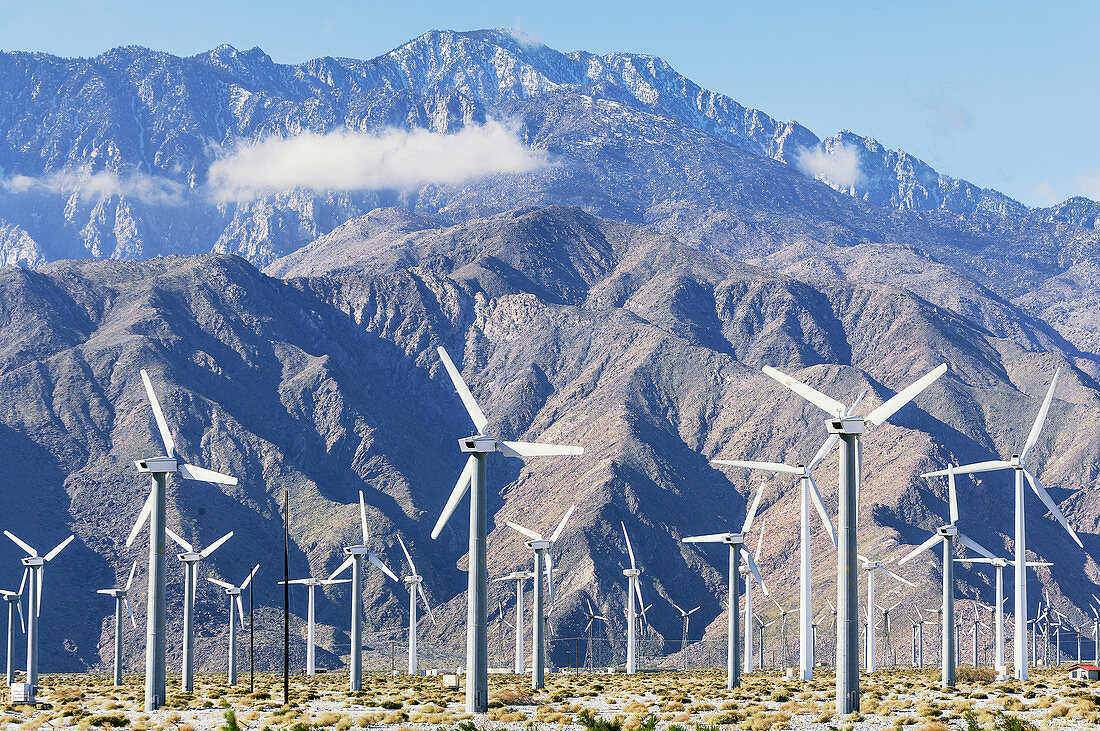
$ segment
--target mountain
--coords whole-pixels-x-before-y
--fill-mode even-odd
[[[109,585],[143,549],[123,545],[147,489],[131,461],[159,451],[137,371],[150,369],[182,455],[242,479],[236,488],[170,481],[169,525],[204,543],[231,529],[236,533],[203,570],[234,581],[260,560],[256,597],[262,638],[276,636],[282,495],[289,490],[293,574],[328,572],[339,563],[341,546],[357,538],[357,490],[365,491],[371,534],[395,571],[401,563],[394,530],[405,536],[437,609],[435,627],[423,624],[424,644],[450,665],[461,655],[465,602],[465,523],[455,519],[435,543],[427,535],[464,461],[454,442],[472,429],[434,351],[439,344],[450,350],[499,436],[585,445],[582,458],[489,459],[490,573],[495,576],[529,564],[528,553],[504,520],[546,529],[574,502],[578,510],[560,542],[557,635],[579,635],[585,596],[603,609],[613,638],[622,635],[624,551],[619,521],[632,532],[654,627],[666,637],[679,637],[679,615],[666,602],[695,602],[712,636],[721,631],[725,553],[683,546],[679,537],[740,525],[755,476],[710,468],[713,457],[794,460],[815,451],[826,435],[818,412],[759,372],[770,363],[840,397],[866,389],[869,408],[944,360],[951,370],[914,403],[865,437],[861,551],[892,559],[943,519],[945,486],[918,478],[921,471],[950,459],[973,460],[1007,452],[1024,436],[1056,366],[1064,377],[1033,462],[1086,543],[1084,553],[1030,500],[1029,543],[1038,556],[1058,559],[1055,571],[1038,575],[1058,606],[1082,605],[1100,569],[1091,558],[1100,546],[1096,491],[1100,402],[1094,379],[1059,350],[1028,350],[900,287],[813,284],[701,250],[656,232],[593,216],[575,207],[524,208],[433,230],[399,213],[369,217],[341,239],[341,265],[299,258],[275,279],[235,255],[167,257],[143,261],[71,261],[0,270],[0,428],[11,522],[32,545],[50,545],[71,528],[78,537],[47,578],[42,635],[43,670],[82,669],[108,657],[110,602],[87,604],[91,589]],[[760,516],[768,520],[762,569],[780,600],[795,591],[797,498],[794,484],[769,480]],[[959,485],[963,514],[983,517],[967,531],[988,547],[1004,551],[1012,525],[1007,477]],[[366,594],[370,655],[377,664],[403,630],[403,590],[370,570]],[[222,596],[214,591],[199,591],[199,666],[218,667],[224,646]],[[346,648],[347,593],[333,588],[318,604],[328,665]],[[819,603],[834,586],[834,556],[821,527],[813,529]],[[921,585],[904,596],[930,601],[937,592],[932,561],[907,571]],[[817,472],[828,507],[835,510],[835,454]],[[965,592],[989,594],[989,577],[978,568],[960,570]],[[171,562],[169,606],[178,606],[182,572]],[[261,640],[261,662],[272,664],[278,643]],[[141,637],[128,635],[127,658],[136,664]],[[11,560],[0,571],[6,585],[19,581]],[[1022,332],[1031,326],[1017,310],[1004,310]],[[510,590],[495,584],[493,598],[512,604]]]

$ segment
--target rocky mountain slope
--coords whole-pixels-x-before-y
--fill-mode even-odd
[[[443,344],[459,364],[498,435],[585,445],[582,458],[490,459],[490,572],[496,576],[528,564],[527,550],[503,521],[548,529],[571,503],[578,507],[558,553],[558,636],[580,633],[585,596],[604,610],[613,637],[622,634],[624,549],[618,522],[631,530],[656,631],[678,639],[679,615],[667,602],[702,604],[701,623],[721,632],[725,553],[682,546],[679,537],[739,525],[756,478],[708,466],[714,456],[793,461],[813,453],[825,436],[820,414],[758,372],[770,363],[844,399],[867,388],[870,407],[942,361],[951,370],[913,404],[866,437],[861,546],[877,558],[894,559],[945,516],[944,485],[919,479],[920,472],[950,459],[971,461],[1007,452],[1024,437],[1055,367],[1063,368],[1062,385],[1033,462],[1086,543],[1083,553],[1033,500],[1028,505],[1030,546],[1057,566],[1037,576],[1061,606],[1083,605],[1100,571],[1091,557],[1100,547],[1100,513],[1096,512],[1100,403],[1094,377],[1055,341],[997,334],[904,289],[877,284],[811,283],[700,250],[660,234],[565,207],[520,209],[438,230],[397,212],[360,221],[333,244],[276,265],[284,280],[265,275],[237,256],[169,257],[140,262],[72,261],[0,270],[0,451],[5,457],[10,525],[34,545],[53,545],[70,527],[79,539],[49,571],[43,613],[42,670],[79,669],[107,657],[109,603],[89,600],[141,553],[122,543],[146,493],[131,460],[158,452],[137,371],[150,369],[183,455],[241,478],[236,488],[172,481],[169,524],[201,542],[237,531],[203,571],[235,581],[257,560],[264,566],[256,597],[265,638],[275,634],[282,492],[291,494],[292,572],[323,574],[339,564],[341,545],[357,538],[357,490],[364,490],[374,542],[395,570],[400,563],[395,530],[410,544],[437,610],[437,625],[420,625],[428,651],[453,658],[462,652],[464,521],[454,520],[435,543],[427,536],[463,462],[454,441],[472,429],[434,353]],[[777,598],[789,602],[795,591],[797,495],[789,481],[769,480],[761,514],[767,518],[763,568]],[[961,483],[960,496],[968,533],[991,548],[1005,551],[1012,524],[1008,477]],[[401,635],[407,596],[373,570],[366,584],[372,648]],[[224,609],[220,593],[205,589],[199,594],[199,664],[209,669],[223,662]],[[346,643],[347,593],[333,588],[319,605],[326,664],[336,664]],[[822,530],[814,527],[817,602],[833,590],[836,562]],[[921,584],[905,597],[934,602],[938,571],[930,560],[905,572]],[[1009,301],[998,304],[1008,333],[1034,333],[1036,321]],[[828,506],[835,509],[835,454],[817,473]],[[984,571],[959,571],[964,592],[991,595]],[[13,546],[0,570],[5,586],[19,581]],[[172,565],[170,606],[178,606],[181,572]],[[135,664],[141,647],[136,633],[128,637],[127,656]],[[495,584],[493,597],[511,606],[511,591]],[[269,661],[276,646],[262,641],[262,660]]]

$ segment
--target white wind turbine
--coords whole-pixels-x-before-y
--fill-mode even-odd
[[[587,607],[586,615],[587,621],[585,631],[587,638],[585,667],[590,670],[594,669],[595,653],[594,639],[592,631],[593,627],[595,621],[601,621],[606,623],[606,618],[596,612],[587,596],[585,599]]]
[[[185,583],[184,592],[181,679],[182,691],[193,692],[193,639],[194,629],[193,625],[194,609],[198,578],[197,566],[199,561],[209,556],[219,547],[234,535],[232,530],[201,551],[166,526],[165,533],[183,549],[183,553],[177,554],[178,559],[183,563]]]
[[[14,649],[15,641],[14,612],[18,612],[20,620],[22,631],[26,633],[26,625],[21,602],[29,569],[25,568],[23,574],[18,592],[6,590],[0,590],[0,594],[8,604],[8,622],[6,664],[6,684],[10,688],[14,681]]]
[[[780,622],[780,632],[782,636],[783,644],[783,654],[784,665],[790,658],[790,649],[789,636],[786,627],[786,617],[797,612],[797,608],[785,609],[781,606],[775,598],[770,598],[779,611],[778,621]]]
[[[409,593],[409,639],[408,662],[408,675],[418,675],[417,636],[417,596],[419,596],[431,622],[434,626],[434,616],[427,598],[422,587],[423,578],[418,573],[410,554],[401,537],[397,535],[398,541],[409,567],[410,574],[404,577],[404,581]]]
[[[798,480],[801,492],[800,505],[800,582],[799,605],[799,673],[802,680],[812,680],[813,664],[813,646],[810,538],[810,505],[812,501],[835,549],[837,545],[836,534],[813,477],[813,470],[825,459],[840,437],[832,433],[810,461],[806,464],[789,465],[776,463],[736,460],[711,460],[711,465],[722,465],[794,475]],[[847,413],[851,413],[863,398],[861,393]],[[747,594],[751,594],[751,589],[747,588]],[[751,647],[751,639],[746,644]]]
[[[995,558],[992,553],[970,538],[959,532],[956,524],[959,517],[954,475],[957,468],[948,467],[946,473],[949,479],[949,506],[950,522],[938,528],[931,537],[897,562],[902,565],[921,553],[943,542],[943,578],[942,595],[941,660],[942,666],[941,683],[944,688],[953,687],[955,683],[956,655],[955,644],[954,579],[954,543],[956,539],[964,546],[990,559]]]
[[[825,424],[829,433],[838,435],[840,440],[838,522],[838,546],[836,708],[838,714],[857,712],[859,708],[858,598],[857,540],[858,491],[861,479],[861,436],[868,423],[879,426],[918,395],[948,370],[946,364],[942,364],[871,411],[864,417],[853,416],[844,404],[769,366],[764,366],[763,372],[830,415]]]
[[[179,458],[172,435],[146,371],[141,369],[143,383],[165,450],[165,456],[143,459],[135,462],[139,472],[152,474],[150,493],[126,542],[127,547],[131,546],[147,520],[150,525],[147,614],[145,691],[145,711],[150,712],[164,705],[166,698],[166,678],[165,661],[166,641],[165,566],[166,486],[168,474],[177,474],[185,479],[229,485],[237,485],[237,478],[183,462]]]
[[[369,541],[369,534],[363,492],[359,490],[359,507],[362,536],[362,544],[344,547],[344,553],[349,557],[327,578],[334,579],[350,566],[352,568],[351,587],[351,615],[349,684],[352,691],[361,690],[362,686],[362,561],[364,556],[395,582],[401,583],[400,579],[395,575],[367,545]]]
[[[1027,467],[1027,459],[1036,444],[1048,414],[1061,369],[1056,369],[1054,377],[1022,449],[1007,460],[992,460],[955,467],[954,472],[973,473],[1012,469],[1014,473],[1014,515],[1015,523],[1014,556],[1015,580],[1014,613],[1016,617],[1026,617],[1026,570],[1027,566],[1023,485],[1025,478],[1038,497],[1079,546],[1083,547],[1082,543],[1067,521],[1061,510],[1035,476]],[[1025,622],[1019,620],[1015,626],[1014,649],[1014,672],[1017,680],[1027,680],[1028,674],[1027,639]],[[940,476],[947,474],[945,469],[924,474],[925,477]]]
[[[136,626],[136,620],[129,602],[128,595],[137,567],[137,561],[135,560],[129,573],[128,578],[123,588],[99,589],[97,593],[108,595],[115,599],[115,631],[113,665],[113,685],[118,686],[122,685],[122,641],[123,615],[122,610],[124,604],[134,629]]]
[[[229,628],[228,651],[228,668],[227,673],[228,683],[231,687],[237,683],[236,652],[236,625],[234,621],[234,608],[236,608],[243,631],[245,625],[243,605],[240,597],[241,593],[249,584],[260,567],[257,563],[239,587],[223,581],[208,577],[208,581],[224,589],[229,599],[229,612],[228,616]]]
[[[739,559],[743,557],[757,581],[763,586],[763,582],[754,559],[743,547],[745,538],[750,529],[761,499],[763,490],[766,483],[762,482],[758,488],[747,513],[745,521],[739,533],[722,533],[682,538],[683,543],[726,543],[729,549],[728,594],[727,688],[731,689],[740,686],[740,663],[741,643],[739,617]]]
[[[441,346],[437,351],[458,394],[477,431],[476,435],[459,440],[460,450],[470,455],[430,536],[435,540],[467,491],[471,492],[469,529],[466,683],[466,712],[471,713],[484,713],[488,706],[487,608],[488,582],[486,547],[487,533],[486,482],[486,456],[492,452],[499,452],[505,456],[526,458],[539,456],[578,455],[584,451],[581,447],[499,440],[485,433],[488,421],[453,362]]]
[[[637,633],[637,611],[635,607],[635,597],[640,609],[642,619],[645,619],[646,606],[642,597],[640,586],[640,571],[637,567],[631,543],[624,524],[621,523],[632,568],[623,570],[623,575],[628,578],[627,593],[627,648],[626,673],[631,674],[636,673]]]
[[[892,640],[890,620],[890,613],[894,611],[901,603],[900,599],[899,601],[888,607],[876,604],[875,607],[882,612],[882,625],[888,654],[891,659],[891,668],[897,664],[894,660]]]
[[[560,537],[576,506],[574,503],[561,519],[551,537],[547,539],[537,532],[510,521],[506,522],[507,526],[529,538],[525,545],[534,552],[533,585],[532,660],[532,689],[544,688],[545,645],[545,607],[543,593],[543,573],[549,573],[549,589],[551,605],[553,602],[553,561],[549,550]]]
[[[28,620],[26,630],[27,644],[26,683],[27,687],[25,697],[33,700],[37,691],[38,669],[38,620],[41,608],[44,569],[45,565],[54,559],[74,538],[72,534],[55,547],[44,556],[40,556],[34,548],[5,529],[4,534],[28,553],[27,557],[21,559],[21,563],[29,570]]]
[[[738,568],[745,582],[745,608],[744,630],[745,636],[743,644],[745,651],[743,655],[743,674],[749,674],[753,672],[753,623],[754,619],[753,610],[753,585],[757,582],[747,562]],[[763,516],[762,522],[753,558],[755,563],[759,565],[763,537],[767,522],[767,516]],[[765,583],[761,581],[760,586],[764,596],[768,596],[769,592]]]
[[[690,610],[686,610],[682,608],[674,602],[671,602],[673,607],[677,609],[680,613],[682,618],[681,655],[682,661],[684,658],[683,650],[685,650],[688,642],[689,616],[700,608],[700,605]]]
[[[286,583],[304,585],[308,587],[307,623],[307,675],[316,675],[315,612],[315,594],[317,586],[327,586],[351,582],[351,579],[319,579],[312,577],[307,577],[286,582],[280,581],[279,585]]]
[[[1003,570],[1005,566],[1014,564],[1013,560],[998,557],[992,559],[984,557],[970,557],[956,558],[954,562],[971,563],[983,563],[992,565],[995,570],[995,600],[992,606],[994,633],[994,658],[993,662],[998,681],[1007,679],[1007,668],[1005,664],[1005,654],[1004,603],[1007,599],[1004,592]],[[1026,563],[1030,567],[1049,566],[1054,565],[1048,562],[1036,561]]]
[[[514,628],[515,632],[515,645],[513,671],[516,675],[524,674],[525,663],[524,640],[524,582],[528,579],[533,578],[533,573],[528,571],[515,571],[505,576],[495,579],[495,581],[514,581],[516,588],[516,615]]]
[[[877,633],[875,624],[874,613],[876,607],[875,596],[875,572],[879,571],[900,582],[914,588],[916,585],[888,569],[879,561],[873,561],[857,553],[858,560],[863,564],[863,568],[867,574],[867,598],[866,621],[867,626],[866,643],[866,667],[869,672],[874,672],[876,668],[876,637]]]

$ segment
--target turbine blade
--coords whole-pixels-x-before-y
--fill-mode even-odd
[[[412,559],[404,543],[399,534],[396,534],[399,544],[406,559],[413,575],[417,575],[416,569]]]
[[[48,563],[60,553],[75,537],[75,535],[72,534],[56,546],[44,557],[44,561]]]
[[[831,434],[806,467],[806,471],[810,472],[818,466],[828,455],[839,439],[839,435],[835,434]]]
[[[21,626],[22,631],[25,635],[26,631],[26,627],[24,614],[22,608],[22,600],[20,599],[16,604],[17,611],[19,615]]]
[[[641,609],[640,610],[644,621],[647,621],[645,616],[646,612],[646,606],[640,588],[640,577],[635,577],[633,584],[635,593]]]
[[[921,475],[924,478],[948,475],[949,469],[953,469],[956,474],[971,474],[1012,468],[1011,463],[1003,460],[992,460],[958,466],[951,468],[928,472]]]
[[[26,551],[30,557],[37,557],[38,555],[36,550],[28,544],[20,539],[8,530],[3,530],[4,534],[10,539]]]
[[[235,534],[231,531],[200,552],[200,556],[203,558],[210,556],[214,551]]]
[[[590,618],[586,626],[584,631],[587,633],[591,627],[595,619],[594,617]]]
[[[136,521],[129,534],[126,541],[126,546],[131,547],[137,535],[144,526],[148,519],[152,509],[152,494],[150,494],[138,516]]]
[[[915,587],[916,584],[902,577],[888,569],[884,567],[880,566],[880,570],[881,570],[889,576],[894,579],[911,587]]]
[[[1023,463],[1036,443],[1047,418],[1053,395],[1057,385],[1060,372],[1060,368],[1057,368],[1054,376],[1043,401],[1024,446],[1020,453],[1020,459]]]
[[[238,484],[238,478],[208,469],[185,463],[178,464],[178,473],[186,479],[192,480],[233,486]]]
[[[921,553],[931,548],[940,542],[944,538],[938,533],[936,533],[904,557],[898,561],[898,566],[902,565]]]
[[[152,409],[166,452],[166,456],[171,457],[175,457],[175,444],[166,420],[164,416],[158,399],[153,388],[149,377],[146,371],[142,368],[141,375],[148,400]]]
[[[425,609],[428,614],[431,623],[434,625],[434,616],[427,598],[423,590],[422,585],[418,583],[417,590]]]
[[[858,395],[851,405],[847,410],[844,415],[845,417],[849,417],[853,415],[861,402],[865,397],[867,393],[867,389],[863,389]]]
[[[766,485],[766,481],[762,481],[759,486],[746,516],[745,522],[741,531],[742,534],[747,534],[751,528],[752,523],[758,509],[762,496],[763,490]]]
[[[841,417],[845,412],[845,406],[839,402],[796,379],[770,366],[764,366],[762,372],[777,381],[833,417]]]
[[[444,508],[431,533],[431,539],[436,539],[456,508],[458,504],[465,495],[471,483],[476,465],[476,456],[470,455],[452,491]]]
[[[808,477],[810,489],[810,496],[834,547],[838,546],[836,532],[823,502],[815,482],[812,477]]]
[[[331,580],[340,574],[353,564],[354,560],[354,556],[349,556],[338,568],[329,575],[328,579]]]
[[[796,467],[790,466],[785,464],[742,460],[722,460],[716,459],[710,461],[710,464],[715,465],[739,467],[754,470],[761,470],[780,473],[799,475],[803,471]]]
[[[443,347],[436,347],[446,370],[453,384],[479,435],[483,434],[488,423],[487,419],[476,402],[466,383]]]
[[[260,567],[260,564],[256,564],[239,588],[242,590],[247,588],[250,583]]]
[[[866,420],[876,425],[880,425],[924,390],[947,371],[947,363],[941,363],[940,365],[924,376],[886,401],[867,415]]]
[[[518,441],[497,441],[497,450],[506,456],[513,457],[526,457],[579,455],[583,453],[583,447]]]
[[[388,568],[374,552],[368,552],[368,560],[394,581],[398,583],[401,583],[399,578]]]
[[[757,544],[755,550],[754,559],[759,562],[762,545],[762,540],[765,532],[767,520],[767,516],[764,516],[760,531],[758,537]]]
[[[683,543],[723,543],[731,534],[727,532],[725,533],[711,534],[687,537],[681,539]]]
[[[745,557],[751,572],[764,591],[765,595],[769,595],[767,591],[764,587],[764,583],[755,561],[750,554],[746,553]]]
[[[24,569],[19,589],[19,596],[22,597],[29,571],[29,567]]]
[[[562,518],[550,539],[550,543],[555,543],[562,534],[567,523],[567,522],[573,513],[577,504],[573,504]]]
[[[137,560],[135,560],[132,565],[127,581],[125,585],[125,591],[129,591],[131,587],[136,571],[137,567]]]
[[[701,608],[701,605],[700,605],[687,612],[688,616],[689,615]]]
[[[193,552],[193,546],[169,528],[166,525],[165,529],[165,533],[186,552]]]
[[[235,603],[237,608],[240,621],[241,629],[244,630],[245,628],[245,624],[243,604],[240,593],[235,596]]]
[[[512,522],[508,521],[507,520],[506,525],[516,531],[534,540],[541,540],[542,538],[541,534]]]
[[[625,524],[621,522],[621,526],[625,537],[632,569],[636,568],[635,557],[632,548],[630,540],[625,528]]]
[[[132,627],[136,629],[136,619],[130,603],[128,596],[122,598],[132,623]]]
[[[359,511],[360,515],[363,545],[367,544],[369,540],[369,534],[365,508],[364,498],[362,490],[359,490]]]
[[[1033,474],[1029,470],[1023,469],[1024,474],[1034,491],[1048,509],[1065,529],[1077,545],[1083,548],[1083,545],[1076,533],[1068,523],[1065,517],[1060,509],[1050,496],[1046,490]]]
[[[952,524],[956,523],[959,517],[955,479],[955,473],[953,467],[948,467],[949,505],[950,520]]]
[[[981,555],[991,561],[996,558],[993,554],[975,541],[960,532],[957,536],[961,544]]]
[[[212,583],[226,589],[231,589],[236,588],[231,584],[224,581],[208,577],[207,576],[207,580]]]

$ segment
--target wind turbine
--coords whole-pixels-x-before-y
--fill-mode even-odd
[[[747,513],[744,523],[739,533],[722,533],[682,538],[683,543],[724,543],[728,545],[729,555],[728,584],[727,690],[740,686],[740,673],[739,658],[741,651],[741,642],[738,612],[739,608],[739,558],[744,557],[755,578],[763,587],[763,582],[754,559],[743,547],[745,538],[750,529],[761,499],[765,483],[761,482]]]
[[[73,533],[44,556],[40,556],[34,548],[5,529],[4,534],[28,553],[27,557],[21,559],[21,563],[29,570],[28,619],[26,629],[27,644],[26,683],[27,687],[25,696],[32,704],[37,691],[38,669],[38,620],[41,608],[44,566],[55,558],[74,538]]]
[[[865,651],[867,672],[874,672],[876,668],[876,630],[874,616],[875,604],[875,571],[881,571],[888,576],[910,587],[915,587],[916,585],[888,569],[879,561],[873,561],[857,553],[857,558],[863,564],[863,568],[867,573],[867,598],[866,621],[867,630],[866,639],[867,645]]]
[[[576,507],[574,503],[562,518],[549,539],[544,538],[542,534],[510,521],[506,522],[507,526],[529,538],[525,545],[534,552],[533,588],[532,655],[532,689],[544,688],[545,646],[545,610],[543,592],[544,571],[549,573],[549,588],[551,605],[553,602],[553,563],[550,549],[563,533],[566,524]]]
[[[798,611],[797,609],[785,609],[772,597],[773,602],[779,610],[780,631],[783,639],[784,666],[790,659],[790,649],[789,636],[786,627],[786,617]]]
[[[326,586],[344,583],[350,583],[351,579],[319,579],[311,577],[291,580],[286,582],[280,581],[278,585],[289,584],[300,584],[308,587],[307,632],[307,675],[316,675],[315,649],[315,591],[318,586]]]
[[[129,573],[128,578],[123,588],[99,589],[96,593],[112,596],[115,600],[115,624],[113,684],[117,686],[122,686],[122,610],[124,604],[132,624],[136,630],[136,620],[129,602],[128,595],[137,567],[137,561],[135,560]]]
[[[1014,612],[1016,617],[1026,617],[1027,596],[1026,577],[1026,547],[1024,501],[1024,482],[1025,478],[1035,493],[1080,548],[1083,545],[1058,506],[1032,472],[1027,469],[1027,458],[1036,444],[1048,414],[1054,392],[1058,382],[1060,369],[1056,369],[1054,377],[1022,449],[1007,460],[993,460],[975,463],[954,468],[956,472],[974,473],[1010,469],[1014,471],[1014,502],[1015,524],[1014,556],[1015,580]],[[1015,626],[1014,653],[1015,676],[1017,680],[1028,680],[1028,666],[1026,627],[1022,621],[1018,621]],[[945,469],[923,475],[927,477],[946,474]]]
[[[401,537],[397,535],[398,541],[409,567],[411,573],[403,578],[409,593],[409,640],[408,663],[408,675],[418,675],[417,636],[417,596],[419,596],[431,622],[434,626],[434,616],[422,586],[423,577],[418,574],[414,563]]]
[[[994,639],[994,657],[993,662],[997,680],[1007,680],[1007,670],[1004,653],[1005,643],[1004,616],[1003,605],[1007,598],[1004,593],[1003,570],[1005,566],[1014,564],[1014,560],[997,557],[992,559],[985,557],[964,557],[955,559],[955,562],[989,564],[995,568],[995,600],[991,607],[993,615]],[[1052,566],[1050,562],[1037,561],[1026,563],[1029,567]],[[1024,630],[1026,639],[1026,623],[1021,623],[1025,625]]]
[[[514,627],[506,620],[503,608],[503,603],[498,600],[498,613],[497,624],[500,631],[500,648],[502,653],[502,657],[506,656],[505,627]]]
[[[485,434],[488,421],[453,362],[441,346],[437,351],[458,394],[477,431],[476,435],[459,440],[460,450],[470,455],[431,534],[435,540],[467,491],[471,493],[470,512],[467,626],[466,689],[466,713],[484,713],[488,706],[487,611],[488,582],[486,549],[487,523],[486,490],[486,456],[493,451],[511,457],[528,457],[582,454],[582,447],[500,440]]]
[[[959,531],[956,524],[959,516],[954,476],[956,468],[949,466],[946,471],[949,481],[949,504],[950,522],[942,526],[927,540],[898,561],[899,567],[916,556],[942,542],[943,546],[943,572],[942,601],[943,611],[942,642],[943,650],[941,654],[942,667],[941,684],[945,688],[954,686],[956,657],[955,647],[954,578],[953,546],[956,539],[964,546],[990,559],[996,558],[989,551]]]
[[[168,474],[176,474],[188,480],[210,482],[227,485],[237,485],[237,478],[182,462],[177,452],[175,443],[147,373],[143,368],[141,374],[147,397],[154,415],[165,450],[165,456],[143,459],[135,462],[138,471],[152,476],[150,493],[126,542],[127,547],[131,546],[147,520],[150,526],[146,647],[145,712],[150,712],[164,705],[166,698],[165,652],[166,648],[165,567],[166,486]]]
[[[1100,665],[1100,616],[1095,605],[1090,604],[1090,609],[1094,616],[1093,621],[1094,659],[1094,664]]]
[[[229,624],[228,657],[228,685],[233,686],[237,683],[236,660],[236,626],[234,622],[234,607],[236,607],[239,617],[242,630],[244,629],[244,612],[240,594],[249,584],[260,567],[257,563],[239,587],[224,581],[208,577],[208,581],[224,589],[229,599],[229,612],[228,616]]]
[[[801,489],[800,512],[800,582],[799,605],[799,673],[802,680],[812,680],[813,665],[812,606],[810,551],[810,502],[814,505],[835,549],[837,545],[836,534],[812,475],[813,471],[825,458],[839,439],[836,434],[831,434],[809,463],[792,466],[778,463],[732,460],[711,460],[711,464],[746,468],[752,470],[761,470],[792,475],[796,476]],[[863,398],[862,393],[848,412],[854,409]],[[747,595],[751,593],[751,588],[746,588]]]
[[[749,674],[753,672],[753,585],[756,579],[746,561],[745,565],[739,566],[739,571],[745,582],[745,610],[744,631],[745,631],[743,661],[743,674]],[[758,565],[760,558],[763,537],[767,523],[767,517],[763,516],[762,522],[753,558],[754,562]],[[765,596],[770,595],[766,586],[761,580],[760,586]]]
[[[893,659],[893,647],[891,639],[890,620],[890,613],[900,605],[902,601],[898,601],[888,608],[880,605],[874,605],[882,612],[883,618],[883,628],[886,646],[888,654],[891,659],[891,667],[895,667],[896,663]]]
[[[328,578],[332,580],[350,566],[352,570],[351,587],[351,635],[349,681],[351,691],[362,690],[362,562],[364,556],[395,582],[401,583],[398,578],[367,545],[369,537],[363,492],[359,490],[359,508],[362,537],[362,544],[344,547],[344,552],[347,558]]]
[[[594,669],[594,652],[595,650],[592,630],[595,621],[602,621],[606,623],[606,618],[596,612],[587,596],[586,599],[587,610],[586,614],[587,622],[585,630],[587,636],[586,659],[586,668],[590,670]]]
[[[193,691],[193,616],[198,577],[197,572],[197,565],[200,560],[209,556],[233,535],[232,530],[206,548],[200,551],[194,546],[166,527],[164,532],[183,549],[183,553],[178,554],[178,559],[184,564],[185,582],[183,614],[182,659],[181,684],[182,690],[189,693]]]
[[[688,641],[689,616],[700,608],[700,605],[690,610],[685,610],[672,601],[672,606],[680,612],[682,619],[681,654],[682,661],[684,657],[683,651],[686,649]],[[686,664],[683,666],[686,668]]]
[[[23,574],[18,592],[6,590],[0,590],[0,594],[8,604],[8,623],[6,665],[6,682],[9,689],[14,682],[14,647],[15,641],[14,612],[18,611],[22,630],[26,634],[26,625],[21,605],[21,601],[29,569],[25,568]]]
[[[769,366],[763,367],[763,372],[830,415],[826,423],[829,433],[838,435],[840,441],[838,529],[838,573],[837,592],[838,622],[836,684],[836,712],[841,715],[859,711],[858,599],[857,595],[858,571],[856,560],[858,493],[861,476],[861,437],[867,422],[879,426],[924,390],[947,370],[946,364],[942,364],[862,417],[852,416],[844,404]]]
[[[515,675],[523,675],[525,670],[524,633],[524,590],[523,585],[526,580],[533,577],[533,573],[528,571],[516,571],[505,576],[495,579],[495,581],[514,581],[516,586],[516,615],[514,628],[515,632],[515,646],[513,670]]]
[[[627,623],[628,627],[626,673],[631,674],[636,673],[637,635],[637,611],[635,607],[635,597],[641,612],[642,619],[645,619],[646,606],[642,597],[639,578],[641,571],[637,568],[635,558],[630,540],[625,528],[625,524],[621,523],[632,568],[623,570],[623,575],[628,578],[627,594]]]

